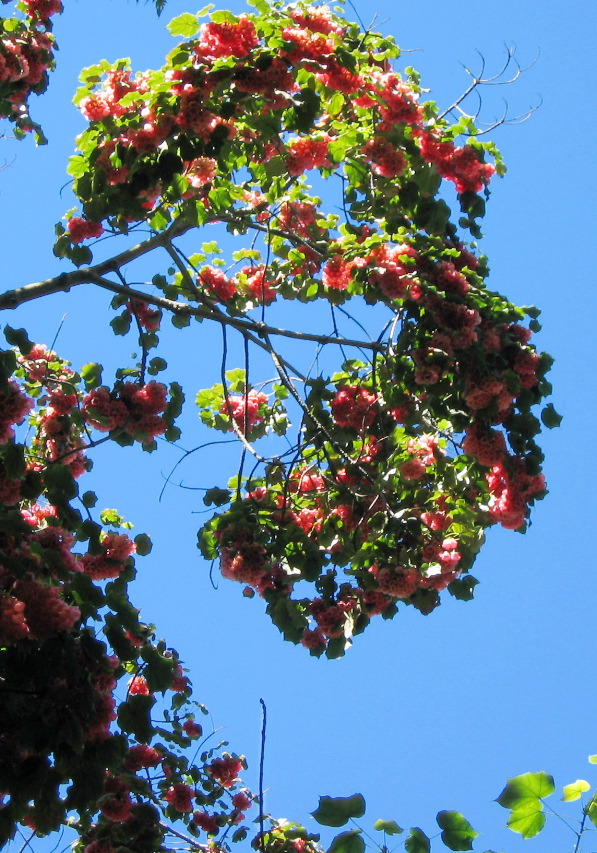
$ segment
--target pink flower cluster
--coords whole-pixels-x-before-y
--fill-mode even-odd
[[[333,165],[328,158],[328,150],[331,137],[326,133],[317,138],[312,136],[296,138],[290,141],[287,146],[286,166],[288,173],[292,176],[297,176],[308,170],[316,168],[329,168]]]
[[[156,437],[161,435],[166,431],[167,425],[164,418],[159,415],[165,410],[167,402],[167,388],[154,380],[142,386],[128,381],[113,393],[102,385],[88,393],[83,400],[83,412],[86,422],[101,432],[110,432],[116,429],[121,429],[143,444],[149,443]]]
[[[486,476],[488,486],[491,496],[489,506],[489,512],[494,521],[499,523],[507,529],[518,529],[525,521],[528,502],[546,489],[545,479],[543,475],[529,475],[525,469],[523,461],[515,458],[513,465],[509,467],[503,463],[495,464]]]
[[[60,632],[70,630],[80,618],[80,611],[78,607],[66,603],[61,597],[61,589],[31,577],[15,581],[6,593],[0,595],[0,644],[11,645],[22,639],[43,640]]]
[[[126,534],[108,533],[101,542],[102,554],[84,554],[80,561],[81,569],[95,581],[118,577],[124,568],[128,559],[136,550],[135,544]]]
[[[242,15],[235,21],[227,21],[219,23],[211,22],[202,25],[197,43],[194,48],[194,52],[197,59],[204,62],[224,57],[244,57],[260,43],[253,24],[246,15]]]
[[[378,413],[377,395],[363,386],[351,385],[342,385],[337,391],[331,403],[331,409],[334,420],[339,426],[351,428],[361,432],[372,425]]]
[[[42,93],[45,89],[47,84],[47,72],[53,65],[53,38],[46,32],[40,31],[39,27],[50,28],[48,18],[61,10],[61,4],[56,0],[29,0],[28,18],[25,22],[19,21],[10,33],[6,32],[0,40],[0,82],[5,93],[0,98],[0,118],[6,118],[17,123],[22,131],[31,131],[32,125],[28,114],[27,101],[30,92]]]
[[[220,413],[234,420],[239,430],[246,435],[250,435],[251,429],[265,420],[265,408],[269,402],[266,394],[252,389],[241,395],[227,395],[220,407]]]
[[[478,192],[486,186],[495,172],[495,167],[481,161],[479,152],[471,145],[456,147],[452,141],[441,141],[434,137],[431,132],[420,133],[419,138],[421,153],[424,158],[435,166],[441,176],[454,182],[458,193],[471,192]]]
[[[396,178],[403,174],[407,166],[407,158],[403,151],[397,148],[389,142],[381,137],[373,137],[367,141],[361,152],[372,165],[372,169],[373,173],[379,176],[387,178]]]
[[[78,244],[87,239],[100,237],[104,232],[103,226],[99,223],[87,220],[80,217],[73,217],[68,220],[67,226],[67,230],[70,241],[74,244]]]
[[[223,787],[229,788],[233,786],[236,782],[240,773],[244,766],[243,760],[237,756],[229,755],[226,754],[222,757],[215,758],[206,768],[212,777]]]
[[[9,379],[5,386],[0,391],[0,444],[6,444],[14,438],[14,426],[22,423],[35,404],[33,400],[25,395],[19,386],[13,379]]]
[[[140,326],[148,331],[154,331],[159,330],[161,318],[161,311],[158,309],[152,309],[147,303],[140,300],[132,300],[127,303],[127,308],[131,314],[135,316]]]

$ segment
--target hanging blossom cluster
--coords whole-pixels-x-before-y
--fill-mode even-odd
[[[469,119],[453,122],[432,102],[424,102],[416,74],[396,71],[400,52],[393,40],[361,30],[327,8],[300,3],[259,7],[259,14],[216,13],[207,22],[186,14],[169,25],[173,35],[186,35],[159,72],[136,74],[123,62],[91,69],[75,99],[88,123],[69,168],[83,210],[59,231],[55,252],[83,265],[93,260],[83,234],[123,233],[143,221],[160,234],[223,222],[240,244],[228,266],[215,242],[180,262],[175,273],[152,280],[165,297],[215,320],[222,316],[262,337],[267,307],[275,300],[323,301],[347,309],[357,303],[361,323],[370,304],[387,311],[385,332],[373,331],[360,351],[375,350],[369,362],[348,359],[337,375],[298,382],[279,359],[274,361],[280,393],[237,380],[197,393],[201,420],[209,427],[238,434],[245,444],[276,433],[289,441],[288,420],[282,401],[289,395],[300,407],[296,438],[279,455],[261,456],[246,483],[206,495],[206,503],[231,503],[203,527],[198,538],[205,557],[219,560],[222,574],[265,598],[269,614],[287,639],[334,658],[375,614],[390,618],[401,601],[427,614],[437,606],[443,589],[460,599],[471,599],[476,581],[468,573],[490,524],[523,530],[534,502],[545,494],[541,452],[534,439],[541,426],[532,411],[551,390],[545,376],[552,360],[530,343],[538,311],[519,309],[486,285],[487,263],[465,236],[479,237],[491,178],[504,171],[497,148],[477,137]],[[95,388],[83,410],[97,428],[114,429],[121,396]],[[442,187],[450,183],[458,212],[455,222]],[[541,415],[549,427],[559,418],[548,406]],[[315,194],[310,176],[317,179],[324,201]],[[251,321],[251,309],[260,310],[260,321]]]
[[[393,40],[351,24],[325,6],[256,2],[257,14],[182,15],[170,24],[171,34],[183,37],[160,71],[134,74],[125,60],[84,70],[75,100],[88,123],[68,167],[81,208],[58,227],[54,253],[84,269],[55,278],[56,291],[87,281],[114,291],[112,328],[117,336],[138,329],[139,361],[104,385],[101,364],[87,363],[79,373],[47,348],[31,344],[23,330],[4,328],[11,350],[0,352],[0,669],[6,712],[0,734],[1,845],[23,825],[44,836],[69,823],[79,831],[76,853],[164,850],[170,834],[206,851],[220,853],[249,835],[244,816],[256,799],[240,782],[245,760],[204,739],[188,677],[175,652],[155,636],[128,598],[128,587],[151,543],[143,533],[132,539],[116,510],[95,511],[96,495],[79,490],[96,444],[108,441],[155,451],[158,439],[175,442],[184,394],[176,381],[167,386],[154,378],[168,367],[157,351],[162,317],[170,310],[174,327],[216,320],[225,330],[220,383],[197,393],[202,424],[238,437],[243,445],[241,469],[225,487],[206,490],[204,503],[219,508],[199,532],[199,548],[251,597],[258,593],[283,637],[314,654],[338,658],[376,615],[390,620],[402,604],[430,614],[445,592],[468,601],[477,582],[469,573],[490,525],[524,531],[534,503],[546,493],[535,411],[552,389],[546,379],[551,359],[534,348],[538,309],[518,308],[486,285],[487,265],[476,245],[493,175],[504,173],[498,150],[478,137],[469,117],[454,121],[423,97],[416,73],[396,70],[401,53]],[[0,111],[23,133],[34,126],[27,113],[27,96],[44,90],[51,63],[50,17],[62,9],[56,0],[23,0],[24,20],[3,19],[0,41]],[[321,853],[316,838],[296,824],[263,819],[251,846],[272,853]],[[287,338],[338,347],[344,361],[332,375],[317,375],[318,358],[296,368],[295,356],[275,350],[272,341]],[[272,302],[323,302],[331,325],[325,330],[278,329]],[[132,288],[123,272],[128,263],[153,250],[167,251],[169,272]],[[208,226],[226,227],[239,243],[228,264],[214,239],[184,254],[177,239]],[[90,240],[150,231],[148,240],[93,268]],[[275,377],[249,382],[249,354],[254,345],[271,356]],[[245,368],[228,370],[227,332],[243,336]],[[549,404],[540,414],[545,426],[556,426],[560,418]],[[32,292],[25,288],[4,298],[12,308]]]
[[[454,247],[449,260],[434,261],[432,250],[410,245],[376,248],[376,268],[363,284],[366,293],[392,303],[406,330],[376,362],[374,374],[365,362],[348,362],[328,387],[314,383],[303,420],[303,441],[292,464],[281,464],[250,480],[245,498],[214,518],[200,531],[200,545],[206,558],[219,557],[222,574],[266,598],[271,616],[287,638],[303,644],[314,654],[342,654],[351,636],[363,630],[374,615],[393,616],[400,600],[427,614],[440,603],[439,593],[446,589],[459,598],[471,598],[475,580],[467,574],[482,543],[483,529],[497,522],[507,529],[523,529],[534,501],[545,494],[546,484],[540,469],[542,455],[533,439],[540,425],[529,409],[540,400],[551,358],[539,355],[530,343],[532,332],[518,322],[522,313],[480,290],[479,262],[466,248]],[[333,257],[323,269],[335,291],[350,287],[352,268]],[[294,586],[306,580],[315,584],[312,597],[296,597]],[[205,405],[211,398],[201,391],[197,402]],[[367,266],[356,263],[357,276]],[[202,413],[204,423],[215,425]]]
[[[218,20],[195,26],[199,36],[178,46],[161,72],[162,83],[144,73],[135,76],[123,63],[101,66],[106,76],[98,85],[96,72],[77,94],[77,103],[90,126],[80,139],[80,154],[71,161],[76,191],[83,204],[83,217],[71,217],[56,250],[73,257],[73,245],[101,234],[106,225],[122,230],[133,220],[151,218],[151,210],[170,217],[176,205],[199,210],[203,222],[222,209],[258,207],[257,220],[275,225],[286,204],[271,206],[267,183],[283,171],[295,179],[312,170],[331,171],[350,163],[361,182],[418,182],[418,173],[433,173],[452,182],[460,194],[475,194],[486,187],[497,166],[484,161],[484,152],[496,153],[491,145],[473,140],[462,146],[454,141],[460,131],[437,119],[433,105],[419,103],[420,89],[414,80],[404,81],[390,63],[400,52],[391,40],[368,34],[363,43],[357,27],[334,16],[327,7],[288,6],[275,3],[259,16],[221,14]],[[199,274],[205,288],[224,302],[247,295],[220,271],[212,269]],[[105,181],[105,190],[92,192],[84,165],[93,150],[93,167]],[[246,167],[253,179],[240,185],[231,181],[233,168]],[[170,29],[178,32],[175,20]]]
[[[191,701],[192,687],[175,653],[154,637],[128,599],[127,584],[134,576],[134,554],[148,552],[147,537],[130,538],[115,510],[100,514],[99,523],[91,518],[95,496],[89,491],[81,498],[89,514],[84,518],[73,504],[81,471],[65,460],[81,452],[68,447],[68,436],[79,435],[87,398],[78,375],[51,350],[25,342],[17,360],[13,351],[0,352],[0,397],[3,401],[0,452],[0,655],[4,713],[0,736],[2,844],[12,838],[19,823],[43,836],[73,821],[73,812],[79,812],[77,853],[105,853],[135,844],[142,835],[147,850],[162,850],[171,824],[205,844],[227,850],[227,842],[244,840],[249,829],[243,822],[255,799],[239,778],[246,766],[244,757],[210,746],[195,715],[206,710]],[[164,392],[149,383],[139,405],[163,409]],[[18,440],[26,417],[36,434],[28,445]],[[65,459],[55,459],[59,431]],[[120,398],[130,402],[135,395],[126,389]],[[50,425],[61,418],[60,431]]]
[[[393,616],[400,600],[427,614],[440,603],[439,593],[447,588],[459,598],[470,598],[476,581],[467,575],[483,539],[483,529],[495,522],[513,530],[522,527],[534,501],[545,493],[545,477],[529,467],[528,458],[507,447],[508,425],[514,417],[520,393],[509,393],[498,379],[476,386],[468,377],[449,374],[444,352],[445,390],[460,382],[472,400],[465,419],[473,424],[452,448],[443,435],[423,432],[420,426],[429,407],[429,391],[423,389],[442,380],[422,382],[416,362],[412,360],[409,392],[398,398],[395,374],[380,367],[376,388],[360,363],[351,365],[353,373],[335,377],[335,386],[309,398],[312,406],[322,407],[316,421],[304,424],[308,435],[320,441],[302,445],[300,463],[276,468],[275,477],[254,478],[245,498],[211,520],[200,533],[200,544],[206,557],[219,556],[222,576],[245,585],[248,595],[256,591],[268,601],[268,610],[287,638],[300,642],[316,655],[329,650],[331,657],[343,652],[350,636],[363,630],[374,615]],[[540,360],[532,382],[521,354],[521,327],[504,324],[501,330],[501,373],[509,370],[533,389],[542,377]],[[304,580],[315,582],[313,598],[294,598],[293,587]]]
[[[42,94],[48,87],[48,72],[54,68],[54,41],[51,31],[51,18],[62,11],[62,0],[23,0],[22,6],[24,13],[22,17],[0,18],[0,117],[15,123],[17,136],[36,130],[38,144],[45,141],[38,125],[30,119],[28,102],[30,94]]]

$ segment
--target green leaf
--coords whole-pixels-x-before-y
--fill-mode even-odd
[[[159,357],[155,357],[150,360],[148,367],[148,373],[151,375],[156,375],[167,368],[167,362],[163,358]]]
[[[29,339],[26,330],[23,328],[15,329],[7,325],[4,328],[4,334],[7,341],[11,346],[17,346],[23,355],[28,355],[33,347],[33,343]]]
[[[189,314],[177,313],[171,315],[171,321],[173,326],[180,329],[189,326],[191,318]]]
[[[462,578],[456,579],[448,585],[448,590],[456,599],[464,601],[472,600],[474,596],[474,587],[479,583],[477,579],[470,575],[467,575]]]
[[[97,495],[92,491],[87,491],[81,496],[82,504],[87,508],[91,508],[95,506],[97,502]]]
[[[231,498],[231,492],[226,489],[221,489],[215,486],[214,488],[207,490],[203,500],[204,504],[207,506],[213,505],[218,506],[224,505],[230,502]]]
[[[73,263],[78,267],[90,264],[93,258],[91,250],[87,247],[78,245],[72,247],[69,251],[69,256]]]
[[[557,428],[560,424],[562,420],[562,416],[558,414],[553,405],[550,403],[541,411],[541,420],[546,427],[550,429]]]
[[[51,464],[43,473],[43,477],[48,499],[51,504],[60,504],[76,497],[78,493],[78,486],[71,473],[70,469],[63,465],[57,464]]]
[[[195,14],[188,13],[184,13],[172,19],[167,25],[167,29],[173,37],[181,36],[179,37],[192,38],[199,32],[199,23]]]
[[[586,813],[593,824],[597,827],[597,795],[593,795],[592,799],[590,801],[586,807]]]
[[[420,828],[416,827],[410,829],[409,835],[405,842],[405,847],[406,853],[429,853],[430,849],[430,840]]]
[[[146,534],[139,534],[134,538],[134,542],[136,546],[136,553],[140,556],[144,556],[148,555],[151,551],[153,546],[150,537]]]
[[[126,335],[130,329],[131,323],[131,316],[130,311],[126,310],[110,321],[110,325],[116,335]]]
[[[320,105],[321,101],[319,95],[311,89],[303,88],[295,98],[295,104],[291,115],[288,120],[288,127],[293,130],[297,130],[303,133],[309,133],[320,110]]]
[[[351,830],[338,834],[332,841],[327,853],[364,853],[365,849],[365,844],[360,834],[360,830]]]
[[[153,728],[150,717],[151,709],[156,701],[154,697],[137,694],[135,695],[129,695],[127,701],[121,704],[118,709],[118,724],[123,731],[134,735],[137,740],[141,743],[149,743],[153,735]]]
[[[537,773],[526,773],[515,777],[509,778],[506,786],[496,800],[503,807],[509,809],[518,809],[535,800],[546,797],[554,793],[555,789],[553,777],[541,771]]]
[[[318,808],[311,814],[320,825],[336,827],[346,824],[350,818],[361,817],[365,812],[365,801],[362,795],[358,793],[349,797],[341,798],[343,797],[334,798],[326,796],[320,797]]]
[[[404,830],[394,821],[382,820],[381,819],[374,822],[374,829],[377,831],[382,831],[389,835],[401,834]]]
[[[597,764],[597,754],[593,754],[589,756],[588,755],[588,759],[589,763],[593,764]]]
[[[141,649],[141,656],[146,664],[143,674],[147,682],[149,689],[153,692],[163,692],[169,689],[172,683],[174,668],[174,663],[173,659],[162,654],[156,646],[146,645]]]
[[[462,814],[456,811],[440,811],[437,815],[436,819],[439,826],[442,830],[441,837],[443,842],[450,850],[457,851],[466,851],[472,849],[472,842],[478,833],[474,831],[472,827]]]
[[[509,819],[506,824],[511,830],[520,834],[526,839],[536,836],[544,828],[546,817],[542,810],[542,805],[540,801],[536,801],[536,807],[521,808],[513,810]]]
[[[591,786],[587,781],[579,779],[573,783],[563,786],[563,792],[562,801],[567,802],[571,802],[580,798],[582,794],[589,790]]]
[[[86,390],[88,391],[102,384],[102,372],[103,368],[101,364],[95,363],[88,363],[81,368],[81,376],[84,381]]]

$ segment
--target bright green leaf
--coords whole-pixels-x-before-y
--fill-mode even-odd
[[[450,850],[457,851],[466,851],[472,849],[472,842],[478,834],[472,827],[462,814],[456,811],[440,811],[437,815],[436,819],[439,826],[442,830],[441,837],[444,843]]]
[[[537,773],[527,773],[508,779],[508,783],[496,800],[503,808],[516,809],[531,801],[551,795],[555,790],[553,777],[541,771]]]
[[[384,831],[387,835],[391,835],[400,834],[404,831],[395,821],[381,820],[382,819],[375,821],[374,826],[375,831]]]
[[[511,830],[520,834],[526,839],[531,838],[538,834],[544,827],[546,818],[542,810],[542,804],[538,800],[536,809],[517,809],[513,810],[506,824]]]
[[[188,13],[184,13],[172,19],[166,27],[172,36],[178,36],[187,38],[191,38],[197,34],[199,30],[199,23],[195,14]]]
[[[584,780],[578,779],[573,783],[563,786],[563,793],[562,800],[565,802],[570,802],[579,799],[584,792],[590,790],[590,784]]]

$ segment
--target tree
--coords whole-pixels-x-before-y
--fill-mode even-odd
[[[393,617],[400,602],[430,614],[444,589],[459,599],[471,600],[475,581],[469,574],[486,528],[496,523],[524,532],[531,505],[545,493],[536,408],[551,389],[545,377],[551,359],[531,346],[538,310],[518,308],[486,287],[487,263],[463,237],[479,238],[489,181],[503,167],[496,148],[480,136],[471,117],[424,102],[416,71],[396,72],[399,50],[391,39],[363,30],[324,8],[257,4],[252,15],[182,15],[169,24],[172,35],[183,38],[160,71],[134,75],[124,62],[86,69],[76,100],[89,124],[68,167],[78,205],[57,228],[55,253],[77,268],[3,294],[0,307],[7,309],[88,283],[112,292],[116,335],[135,334],[141,356],[107,385],[96,361],[75,369],[52,351],[30,341],[25,330],[5,327],[8,348],[3,354],[2,521],[3,579],[0,621],[4,699],[0,787],[9,797],[0,815],[4,840],[13,836],[17,822],[47,835],[75,814],[80,850],[158,850],[170,834],[202,849],[209,837],[223,845],[245,839],[244,812],[255,799],[239,783],[244,758],[207,749],[193,760],[193,745],[203,734],[178,653],[156,638],[127,596],[135,561],[152,547],[147,535],[128,538],[127,524],[115,510],[95,512],[96,495],[79,487],[96,446],[107,441],[154,451],[160,439],[176,443],[183,389],[154,379],[169,369],[160,349],[160,325],[168,316],[176,328],[212,322],[222,329],[221,381],[196,395],[202,422],[242,443],[239,472],[204,495],[217,512],[200,530],[200,550],[250,597],[258,593],[283,636],[317,656],[340,657],[375,616]],[[50,18],[60,4],[29,2],[4,23],[2,111],[21,135],[42,133],[29,116],[30,92],[43,92],[52,62]],[[334,334],[277,326],[269,306],[283,300],[330,305]],[[297,825],[262,821],[253,846],[270,849],[314,849],[315,839]],[[309,370],[278,346],[280,338],[324,346],[324,370]],[[239,243],[229,266],[220,257],[219,236],[224,227]],[[149,283],[135,284],[135,263],[149,257],[159,270]],[[253,379],[258,352],[270,358],[276,379]],[[242,368],[230,368],[228,354],[231,335],[240,335]],[[460,217],[455,223],[446,198],[445,181],[454,185]],[[550,404],[540,414],[546,426],[556,426],[559,418]],[[196,231],[212,235],[196,252]]]

